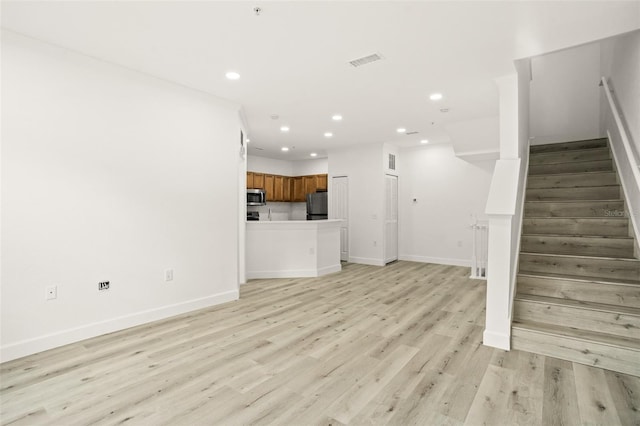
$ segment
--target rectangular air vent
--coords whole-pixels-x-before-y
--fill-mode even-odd
[[[389,170],[395,170],[395,155],[393,154],[388,154]]]
[[[349,63],[354,67],[358,67],[364,65],[384,59],[379,54],[375,53],[375,54],[370,55],[349,61]]]
[[[417,131],[410,131],[405,133],[407,135],[414,135],[420,133]]]

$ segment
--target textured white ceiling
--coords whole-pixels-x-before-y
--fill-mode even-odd
[[[392,142],[408,145],[425,138],[437,143],[449,140],[445,124],[498,115],[498,97],[493,78],[514,72],[513,60],[565,48],[640,28],[640,1],[485,2],[481,1],[418,2],[384,1],[329,2],[229,1],[56,2],[2,1],[2,24],[5,28],[237,102],[243,106],[252,139],[250,153],[261,147],[260,155],[294,159],[307,158],[310,151],[325,153],[328,148],[359,143]],[[374,53],[380,53],[385,59],[356,69],[348,61]],[[228,81],[223,75],[230,69],[242,74],[239,81]],[[397,126],[420,132],[415,137],[396,134]],[[444,99],[434,104],[427,96],[436,91],[444,93]],[[330,120],[333,113],[340,113],[345,118],[339,124]],[[279,127],[286,124],[292,129],[287,135],[280,132]],[[282,145],[296,148],[285,154],[279,151]],[[323,138],[326,131],[335,133],[332,139]],[[257,5],[263,10],[258,17],[253,10]],[[446,106],[448,113],[439,112]]]

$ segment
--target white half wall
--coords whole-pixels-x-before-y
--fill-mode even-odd
[[[531,59],[532,80],[530,87],[530,133],[533,145],[538,144],[597,138],[602,136],[600,129],[600,91],[598,86],[600,77],[600,45],[593,43],[540,56]]]
[[[97,335],[238,298],[238,262],[239,198],[245,189],[238,187],[244,161],[240,155],[238,106],[214,97],[5,31],[2,35],[2,165],[1,356],[4,361]],[[46,287],[57,286],[57,299],[45,301]],[[110,290],[98,291],[100,281],[110,281]],[[165,282],[165,270],[173,269],[173,281]]]
[[[402,175],[399,181],[399,249],[400,259],[465,266],[470,266],[472,251],[472,231],[470,227],[474,216],[481,220],[486,219],[484,212],[495,160],[469,162],[456,157],[452,146],[447,144],[403,149],[401,153],[401,165]]]

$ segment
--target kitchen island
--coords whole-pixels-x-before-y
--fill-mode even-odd
[[[340,257],[340,228],[341,220],[331,219],[327,220],[303,221],[246,221],[246,275],[248,279],[269,278],[317,277],[341,270]]]

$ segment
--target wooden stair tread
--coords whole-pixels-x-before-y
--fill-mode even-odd
[[[530,153],[555,152],[560,152],[574,149],[573,146],[578,146],[582,144],[590,145],[594,145],[604,147],[608,146],[608,138],[591,138],[593,139],[575,140],[576,141],[558,142],[551,143],[532,145],[530,147]]]
[[[521,321],[513,320],[512,327],[516,329],[523,329],[550,335],[559,335],[564,338],[580,340],[584,340],[601,344],[632,350],[640,351],[640,339],[634,339],[622,336],[617,336],[606,333],[602,333],[591,331],[577,329],[570,327],[566,327],[554,324],[542,323],[531,321]]]
[[[565,254],[543,253],[529,252],[525,252],[521,251],[520,254],[535,256],[547,256],[567,258],[573,258],[588,259],[597,260],[595,259],[604,260],[611,260],[629,262],[635,263],[640,261],[640,259],[634,258],[623,258],[617,257],[597,256],[575,255]],[[545,234],[534,234],[537,235],[547,235]]]
[[[624,306],[613,305],[591,302],[578,301],[570,299],[563,299],[551,297],[523,294],[517,294],[515,300],[539,303],[559,306],[563,306],[595,311],[606,312],[617,314],[622,314],[636,316],[640,317],[640,308],[636,308]]]
[[[606,146],[598,146],[594,147],[586,147],[573,149],[569,149],[557,151],[548,151],[534,152],[530,152],[530,155],[541,156],[556,154],[561,153],[572,153],[586,151],[593,151],[597,150],[604,151],[608,151],[609,148]]]
[[[640,286],[640,280],[632,280],[617,278],[613,278],[591,277],[572,275],[545,273],[527,272],[518,273],[518,276],[525,276],[539,278],[546,278],[566,280],[600,284],[627,285],[632,286]]]
[[[634,240],[634,237],[624,236],[613,236],[591,235],[578,235],[556,234],[536,234],[522,233],[521,235],[524,237],[542,237],[540,236],[549,237],[560,237],[564,238],[568,237],[587,238],[592,238],[613,239]]]
[[[624,202],[624,199],[608,199],[586,200],[528,200],[524,203],[575,203],[598,202],[602,203],[607,202]]]

